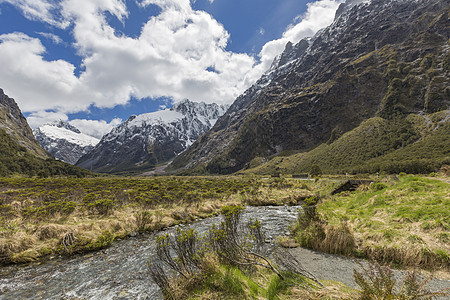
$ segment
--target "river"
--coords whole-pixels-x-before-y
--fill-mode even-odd
[[[149,259],[155,257],[155,234],[145,234],[114,242],[112,246],[104,250],[68,258],[57,258],[46,262],[34,263],[23,266],[11,266],[0,268],[0,299],[130,299],[162,299],[162,295],[157,285],[152,282],[148,273],[146,263]],[[354,269],[360,269],[356,259],[348,258],[321,253],[301,248],[297,248],[289,250],[302,264],[309,271],[320,279],[340,281],[356,289],[352,276]],[[288,226],[295,222],[299,206],[289,207],[285,206],[275,207],[268,206],[264,207],[248,207],[244,210],[243,217],[244,222],[250,218],[256,218],[261,221],[268,241],[275,242],[278,236],[289,235]],[[221,221],[221,217],[212,217],[194,223],[185,227],[194,229],[201,233],[206,232],[211,225]],[[439,279],[435,278],[426,285],[434,291],[450,287],[450,281],[446,279]],[[404,271],[394,270],[394,274],[399,283],[405,274]],[[173,232],[177,229],[173,226],[162,233]],[[449,299],[442,297],[438,299]]]
[[[155,234],[146,234],[114,242],[112,246],[105,250],[69,258],[59,258],[45,262],[31,264],[24,266],[11,266],[0,268],[0,299],[161,299],[162,295],[157,285],[152,282],[147,271],[146,261],[155,256]],[[274,240],[279,236],[288,233],[288,226],[295,221],[299,207],[289,207],[285,206],[275,207],[265,206],[267,207],[247,207],[243,214],[243,222],[251,218],[256,218],[261,221],[268,240]],[[188,225],[201,233],[205,232],[213,223],[220,223],[220,217],[212,217]],[[176,228],[169,228],[163,232],[174,232]]]

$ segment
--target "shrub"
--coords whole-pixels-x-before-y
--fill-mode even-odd
[[[92,203],[88,204],[88,207],[91,211],[96,212],[101,215],[108,215],[114,206],[114,204],[112,200],[110,199],[100,199]]]
[[[141,233],[146,231],[153,220],[152,213],[149,211],[143,211],[139,213],[135,214],[136,220],[137,231]]]
[[[263,248],[265,243],[264,234],[261,229],[261,223],[257,220],[250,220],[245,226],[241,226],[240,219],[243,207],[239,206],[227,206],[222,209],[223,221],[218,225],[214,225],[210,228],[207,239],[202,239],[193,229],[185,230],[178,229],[174,237],[167,234],[159,236],[156,240],[157,260],[148,263],[149,272],[151,277],[160,288],[167,299],[176,299],[187,298],[192,290],[199,286],[204,286],[216,290],[230,298],[242,299],[246,297],[243,288],[244,283],[242,272],[252,274],[256,267],[266,268],[282,280],[285,280],[285,273],[280,272],[277,267],[265,257]],[[318,283],[312,275],[303,269],[300,263],[288,253],[284,253],[275,255],[276,259],[283,259],[282,266],[292,274],[296,273],[298,278],[305,276]],[[170,279],[164,270],[164,265],[181,277],[183,280]],[[254,283],[247,282],[253,294],[257,292],[258,286]],[[221,262],[225,264],[221,266],[216,266]],[[225,274],[220,270],[225,267]]]
[[[395,288],[396,281],[390,266],[383,266],[375,262],[371,262],[366,269],[360,264],[362,272],[355,270],[353,276],[355,282],[360,288],[360,300],[385,299],[396,299],[400,300],[413,299],[432,299],[437,296],[449,296],[448,289],[436,292],[430,292],[425,287],[426,283],[433,277],[431,276],[421,281],[416,271],[408,272],[405,276],[402,284],[400,288]]]
[[[374,182],[373,184],[372,182],[371,189],[375,191],[379,191],[384,189],[388,187],[385,183],[378,182]]]
[[[322,175],[322,172],[321,168],[317,165],[312,165],[310,170],[309,173],[311,177],[316,177]]]
[[[63,213],[67,215],[69,215],[73,212],[74,212],[77,206],[77,203],[73,201],[69,201],[65,203],[62,209]]]

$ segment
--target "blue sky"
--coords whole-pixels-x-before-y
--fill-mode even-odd
[[[288,40],[296,43],[302,38],[311,36],[319,29],[331,23],[340,0],[306,1],[302,0],[63,0],[0,0],[0,63],[4,69],[0,75],[0,88],[17,101],[32,127],[57,119],[67,120],[84,132],[99,137],[131,115],[154,111],[171,106],[173,102],[188,98],[194,101],[225,103],[229,104],[259,78],[268,68],[276,55],[280,54]]]

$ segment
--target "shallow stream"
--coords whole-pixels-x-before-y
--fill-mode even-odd
[[[141,235],[121,241],[117,241],[109,248],[105,250],[69,258],[60,258],[41,263],[36,263],[23,266],[13,266],[0,268],[0,299],[162,299],[158,286],[152,282],[147,271],[146,261],[155,256],[155,248],[154,241],[156,235],[151,235]],[[288,226],[296,220],[298,206],[288,207],[284,206],[278,207],[248,207],[243,214],[243,222],[251,218],[256,218],[261,221],[268,240],[274,240],[279,236],[289,234]],[[201,233],[205,232],[213,223],[220,223],[220,217],[212,217],[188,225]],[[169,228],[163,232],[174,232],[176,228]]]

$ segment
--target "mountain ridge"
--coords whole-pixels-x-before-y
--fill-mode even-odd
[[[51,155],[43,149],[35,138],[30,127],[29,126],[19,107],[13,98],[8,97],[0,87],[0,129],[2,129],[14,139],[17,144],[26,148],[29,152],[38,157],[46,159],[51,157]]]
[[[354,5],[342,8],[332,24],[319,32],[310,40],[308,49],[300,51],[297,45],[287,46],[281,57],[292,57],[286,63],[267,73],[233,103],[228,111],[210,131],[174,160],[171,166],[173,170],[191,169],[200,172],[224,174],[232,173],[247,167],[250,161],[256,157],[268,158],[284,151],[308,151],[357,127],[364,121],[377,116],[387,118],[404,117],[411,113],[432,113],[447,109],[450,103],[449,76],[448,23],[449,1],[404,1],[375,0],[368,2],[352,1]]]
[[[67,122],[60,120],[51,123],[45,124],[33,130],[34,135],[42,147],[52,154],[56,158],[71,164],[75,164],[79,159],[82,156],[86,154],[94,148],[98,144],[99,139],[87,135],[80,132],[80,130]]]
[[[34,137],[31,129],[17,104],[14,99],[10,98],[0,88],[0,176],[31,176],[45,177],[52,176],[70,176],[83,177],[91,174],[87,171],[54,159],[52,155],[42,148]]]
[[[148,171],[160,164],[168,162],[192,144],[197,138],[214,125],[216,121],[226,110],[228,106],[192,102],[187,99],[174,104],[172,108],[150,113],[146,113],[132,116],[103,137],[93,150],[80,158],[76,165],[86,168],[102,172],[119,172]]]

